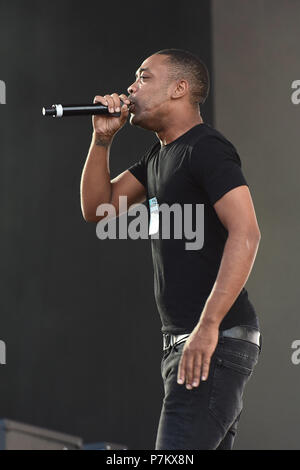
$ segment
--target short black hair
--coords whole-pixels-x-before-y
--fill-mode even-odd
[[[164,55],[168,56],[169,63],[172,65],[171,77],[176,80],[182,78],[186,78],[190,86],[191,102],[195,105],[204,103],[208,95],[210,86],[210,82],[208,70],[205,64],[201,61],[199,57],[189,51],[171,48],[172,49],[164,49],[157,52],[154,54]]]

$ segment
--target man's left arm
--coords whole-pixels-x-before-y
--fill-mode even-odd
[[[248,186],[244,185],[235,188],[228,192],[214,204],[214,208],[220,220],[229,233],[226,241],[217,277],[212,290],[207,300],[198,323],[186,342],[183,351],[178,370],[178,383],[186,384],[186,388],[191,389],[198,386],[201,380],[206,380],[208,376],[211,357],[217,345],[219,333],[219,325],[239,295],[249,276],[253,266],[261,237],[250,192]]]

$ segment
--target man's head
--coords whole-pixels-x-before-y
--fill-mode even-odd
[[[166,49],[157,52],[146,59],[136,73],[136,81],[128,88],[129,98],[133,103],[134,107],[130,109],[132,113],[130,120],[131,124],[157,131],[163,122],[169,118],[171,113],[181,113],[190,112],[193,110],[199,112],[199,105],[203,103],[207,97],[209,90],[209,77],[207,69],[205,65],[198,57],[191,53],[180,49]]]

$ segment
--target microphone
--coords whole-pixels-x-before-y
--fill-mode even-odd
[[[95,104],[78,105],[74,105],[54,104],[49,108],[43,107],[42,112],[43,116],[51,116],[55,118],[59,118],[69,116],[77,116],[82,115],[80,116],[95,115],[108,115],[114,117],[120,117],[121,113],[120,112],[116,113],[110,113],[108,110],[108,106],[105,106],[100,103],[93,103]],[[124,104],[122,100],[120,100],[121,107]]]

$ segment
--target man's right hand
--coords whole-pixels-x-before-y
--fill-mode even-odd
[[[128,107],[130,104],[130,102],[125,94],[118,95],[115,92],[111,95],[99,96],[97,95],[94,99],[94,103],[100,103],[106,106],[108,106],[109,114],[121,112],[120,117],[113,117],[109,115],[94,115],[92,118],[93,128],[98,140],[103,142],[105,144],[109,144],[112,140],[114,136],[125,124],[127,120],[129,112]],[[124,102],[123,106],[121,107],[120,99]]]

